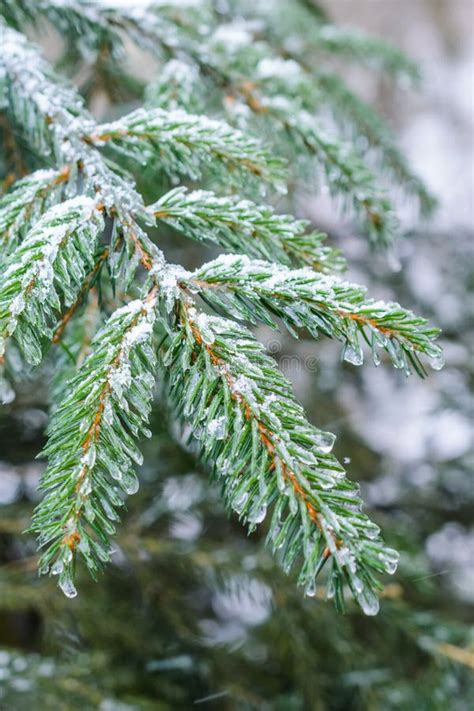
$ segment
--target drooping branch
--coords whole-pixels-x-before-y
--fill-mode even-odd
[[[182,301],[179,311],[177,330],[164,358],[164,372],[175,409],[191,427],[214,471],[229,506],[252,528],[264,520],[270,504],[275,505],[267,538],[288,572],[297,561],[302,559],[299,582],[310,596],[315,595],[315,580],[323,565],[329,560],[329,597],[335,596],[338,606],[343,607],[342,585],[345,580],[366,613],[375,614],[378,608],[376,593],[378,585],[370,570],[393,572],[396,566],[396,554],[384,546],[378,536],[378,529],[361,512],[357,486],[346,479],[344,469],[330,453],[335,436],[317,430],[308,423],[301,407],[294,400],[289,384],[250,333],[226,319],[206,316]]]
[[[54,413],[49,429],[49,441],[44,453],[48,456],[49,465],[41,481],[41,487],[47,493],[34,514],[32,530],[37,533],[40,546],[45,548],[40,564],[41,571],[59,575],[59,583],[66,595],[73,597],[76,593],[73,581],[76,549],[82,554],[91,573],[95,575],[110,555],[108,540],[115,530],[114,522],[118,520],[116,509],[123,505],[124,495],[135,493],[139,485],[131,462],[141,463],[142,457],[134,442],[136,435],[148,432],[144,426],[150,411],[154,381],[155,357],[151,344],[156,313],[156,286],[142,299],[135,300],[115,312],[93,340],[90,353],[68,386],[69,393]]]
[[[293,332],[305,328],[316,338],[319,332],[344,342],[343,358],[352,364],[361,365],[363,361],[363,352],[359,341],[361,337],[371,347],[375,364],[381,362],[378,349],[385,350],[395,366],[409,373],[412,366],[420,375],[425,372],[419,356],[426,355],[436,370],[442,366],[441,348],[433,342],[439,333],[438,329],[430,327],[425,319],[416,316],[396,303],[366,299],[366,288],[346,282],[335,276],[318,274],[309,269],[293,270],[244,256],[223,255],[194,272],[183,283],[202,296],[210,306],[232,318],[239,317],[252,323],[260,320],[275,327],[275,318],[280,318]]]

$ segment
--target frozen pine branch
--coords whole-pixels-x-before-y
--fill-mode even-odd
[[[92,135],[87,136],[86,140],[97,146],[106,144],[125,157],[131,158],[141,165],[150,162],[157,165],[172,177],[187,175],[193,179],[201,178],[203,166],[210,163],[225,170],[230,179],[236,174],[242,180],[242,174],[253,175],[265,181],[276,182],[283,180],[282,162],[255,140],[219,121],[189,114],[181,110],[167,111],[160,109],[140,109],[115,122],[98,126]]]
[[[375,154],[376,159],[383,170],[387,171],[393,177],[394,181],[404,185],[418,197],[421,213],[427,215],[432,213],[436,205],[436,200],[416,174],[412,171],[406,159],[398,148],[389,128],[381,118],[374,112],[372,108],[348,89],[344,83],[336,74],[320,73],[317,77],[318,85],[326,99],[329,108],[332,112],[334,119],[350,137],[361,136],[365,137]]]
[[[424,374],[423,358],[441,365],[436,329],[397,304],[374,301],[359,287],[330,274],[345,268],[343,257],[308,223],[241,197],[244,190],[253,197],[277,186],[283,194],[308,163],[341,206],[356,214],[372,244],[389,244],[397,221],[386,175],[422,198],[423,190],[372,113],[342,84],[332,83],[312,61],[318,49],[369,59],[396,73],[410,73],[398,54],[364,38],[342,34],[317,21],[315,37],[292,51],[269,23],[256,25],[260,3],[240,17],[247,4],[239,0],[224,20],[212,3],[158,1],[142,6],[86,0],[41,0],[37,3],[4,1],[0,32],[0,106],[21,161],[32,170],[0,198],[2,269],[0,277],[0,395],[8,404],[23,366],[16,349],[33,366],[52,358],[56,372],[50,388],[51,418],[44,454],[49,462],[40,483],[44,494],[32,521],[42,551],[41,573],[57,574],[64,593],[73,597],[75,566],[81,557],[94,576],[110,556],[118,511],[139,485],[134,465],[140,464],[139,438],[146,434],[157,375],[179,422],[193,438],[221,486],[227,505],[252,529],[266,520],[268,540],[287,571],[299,566],[299,582],[310,597],[322,567],[328,572],[328,594],[342,608],[345,584],[368,615],[377,612],[378,573],[395,572],[396,554],[382,542],[378,528],[362,512],[358,487],[347,479],[343,468],[330,452],[335,437],[310,425],[282,373],[243,323],[285,324],[291,332],[321,333],[342,342],[346,361],[362,363],[361,341],[367,342],[377,363],[383,349],[396,367]],[[113,121],[97,124],[78,91],[61,79],[21,31],[27,23],[46,19],[66,35],[73,67],[81,55],[101,78],[108,61],[110,83],[119,82],[127,39],[153,54],[164,71],[147,93],[149,103]],[[228,252],[192,272],[168,263],[159,246],[162,232],[154,226],[168,225],[190,238]],[[136,171],[151,197],[145,201],[128,170]],[[368,150],[361,153],[350,131],[367,139]],[[290,174],[282,170],[281,147],[290,159]],[[200,183],[197,190],[180,183],[184,177]],[[328,108],[336,120],[327,125]]]
[[[396,219],[393,206],[385,191],[378,186],[376,177],[373,173],[348,144],[334,138],[323,129],[314,127],[314,122],[306,112],[299,114],[296,124],[289,113],[285,109],[282,118],[285,126],[289,126],[299,141],[320,159],[325,172],[325,183],[333,197],[343,196],[343,204],[351,209],[362,220],[369,239],[374,246],[388,246],[392,240],[396,229]],[[277,113],[281,116],[281,110],[277,107]]]
[[[265,23],[268,38],[284,42],[304,57],[310,48],[319,57],[322,51],[328,55],[339,56],[347,61],[356,62],[391,75],[397,79],[417,84],[420,79],[419,66],[395,46],[381,38],[352,27],[342,27],[331,22],[327,10],[314,0],[277,0],[275,11],[269,14],[267,3],[263,0],[243,1],[252,13]],[[293,41],[296,35],[298,41],[288,42],[288,38]]]
[[[36,155],[56,164],[59,171],[68,172],[69,196],[76,194],[88,194],[95,197],[98,193],[109,210],[113,207],[125,213],[143,214],[143,202],[130,179],[126,180],[110,168],[98,150],[86,140],[87,132],[94,132],[95,122],[84,106],[80,95],[70,86],[63,83],[33,45],[23,35],[0,22],[0,37],[2,41],[2,69],[4,73],[4,82],[8,97],[7,114],[16,130],[21,133],[31,149]]]
[[[267,538],[287,572],[302,558],[298,580],[310,597],[316,593],[316,577],[325,564],[328,569],[328,597],[334,597],[339,608],[344,607],[342,582],[346,582],[366,613],[375,614],[378,609],[376,571],[395,572],[397,557],[395,552],[385,547],[379,537],[379,530],[361,511],[357,485],[347,480],[343,468],[330,453],[335,438],[332,434],[317,430],[308,423],[301,407],[294,399],[289,384],[260,345],[247,330],[226,319],[205,316],[183,303],[180,310],[180,327],[165,355],[164,364],[171,398],[176,410],[190,425],[212,467],[229,507],[252,529],[266,518],[270,501],[274,504]]]
[[[395,366],[409,374],[412,366],[419,374],[425,373],[420,357],[424,355],[431,360],[433,368],[438,369],[442,366],[441,348],[433,342],[439,330],[428,326],[427,321],[402,308],[399,304],[366,299],[366,288],[351,284],[333,276],[318,274],[307,268],[294,270],[241,256],[224,255],[197,270],[182,282],[196,292],[214,309],[234,318],[238,317],[253,324],[257,319],[275,328],[275,318],[281,319],[292,333],[305,329],[316,338],[319,332],[344,342],[343,359],[357,366],[363,363],[363,353],[360,341],[364,341],[371,347],[374,363],[380,363],[379,350],[385,350]]]
[[[153,52],[169,52],[175,49],[192,55],[199,50],[196,44],[197,38],[205,39],[207,33],[214,31],[220,19],[207,0],[155,0],[142,7],[136,7],[122,3],[104,3],[99,0],[38,0],[33,4],[23,0],[3,0],[5,16],[12,22],[22,23],[26,21],[47,18],[63,32],[67,32],[72,40],[81,40],[85,45],[97,50],[105,39],[113,47],[120,46],[120,39],[127,35],[139,45]],[[320,17],[314,22],[314,14],[298,27],[309,30],[305,38],[312,48],[358,61],[414,82],[419,81],[419,71],[417,65],[408,59],[404,53],[381,39],[349,28],[341,28]],[[245,13],[253,12],[255,16],[266,21],[266,30],[270,39],[281,34],[281,24],[277,26],[272,22],[273,17],[279,17],[278,8],[290,19],[293,13],[288,13],[289,6],[294,11],[292,0],[277,0],[275,13],[269,15],[265,3],[258,2],[248,3],[244,1],[240,3]],[[205,63],[207,57],[203,57],[200,62]]]
[[[28,21],[48,20],[62,33],[66,34],[69,42],[76,43],[81,53],[91,52],[98,53],[105,47],[112,51],[115,59],[124,58],[123,41],[128,36],[140,46],[154,52],[164,52],[171,47],[178,48],[191,39],[187,30],[195,23],[206,18],[206,2],[197,2],[193,0],[155,0],[148,8],[120,3],[106,3],[93,0],[38,0],[34,4],[24,0],[2,0],[7,18],[13,23],[23,25]]]
[[[0,38],[2,43],[1,86],[6,111],[16,130],[20,131],[33,150],[44,157],[55,156],[58,151],[64,154],[68,146],[62,145],[66,137],[66,130],[70,130],[69,138],[75,140],[75,118],[82,113],[84,121],[91,118],[84,112],[83,103],[79,95],[56,76],[50,66],[25,36],[0,22]]]
[[[64,194],[64,184],[69,180],[69,171],[67,168],[62,170],[39,170],[16,182],[13,189],[0,199],[0,238],[2,246],[1,260],[4,265],[6,258],[25,236],[29,227],[37,221],[50,205],[60,202]]]
[[[68,384],[68,393],[51,420],[49,441],[44,453],[49,457],[49,465],[40,485],[47,493],[34,515],[33,530],[37,532],[39,544],[46,549],[40,561],[40,571],[59,575],[59,585],[70,598],[76,594],[73,579],[77,550],[83,556],[90,571],[95,575],[110,555],[109,536],[115,532],[115,523],[118,519],[117,509],[123,505],[124,495],[136,493],[138,482],[132,463],[142,463],[142,458],[134,441],[138,434],[150,434],[144,425],[149,415],[154,382],[155,354],[151,346],[155,317],[156,288],[144,298],[133,301],[117,310],[97,334],[91,346],[91,352],[75,376]]]
[[[42,341],[51,339],[62,305],[68,306],[75,300],[86,274],[93,268],[98,239],[104,224],[100,208],[91,198],[78,197],[50,209],[28,234],[25,240],[11,255],[0,278],[0,359],[4,356],[8,339],[14,336],[28,362],[38,365],[42,358]]]
[[[420,73],[416,64],[408,59],[404,53],[381,39],[363,32],[324,23],[315,32],[311,33],[311,40],[316,48],[320,48],[329,53],[350,58],[365,63],[383,71],[388,72],[401,79],[407,80],[416,84],[420,79]]]
[[[212,241],[229,251],[242,252],[250,256],[259,257],[270,260],[275,259],[284,264],[307,265],[318,271],[341,271],[344,267],[345,263],[339,251],[323,245],[324,235],[320,233],[307,233],[308,222],[304,220],[295,220],[292,216],[276,214],[268,205],[257,205],[248,200],[220,196],[208,191],[197,191],[189,192],[180,186],[168,192],[148,208],[158,220],[170,225],[183,232],[186,236],[199,241]]]
[[[87,43],[98,52],[119,46],[126,35],[141,48],[158,56],[160,61],[173,59],[165,65],[166,83],[160,68],[156,91],[149,98],[156,107],[193,109],[202,105],[201,87],[206,86],[205,96],[210,103],[213,87],[228,119],[272,138],[278,152],[285,151],[293,160],[295,149],[299,154],[298,167],[304,154],[316,163],[316,176],[326,176],[330,192],[360,217],[374,244],[390,242],[396,227],[391,202],[380,188],[380,173],[390,178],[395,166],[397,187],[416,200],[425,212],[432,206],[433,199],[402,159],[384,124],[371,108],[367,110],[365,118],[371,129],[363,132],[368,142],[367,151],[360,154],[339,135],[339,120],[334,121],[332,126],[337,132],[333,139],[326,126],[327,108],[337,117],[340,112],[340,91],[318,81],[321,61],[329,53],[364,61],[396,75],[417,81],[417,67],[397,49],[376,38],[339,28],[308,14],[306,9],[298,26],[303,42],[290,49],[280,31],[283,26],[291,39],[291,27],[286,28],[287,21],[295,14],[294,2],[288,11],[287,0],[278,0],[271,15],[258,2],[249,4],[242,0],[235,7],[236,18],[229,18],[223,23],[219,12],[206,2],[177,3],[173,2],[156,2],[142,7],[116,6],[96,0],[60,2],[56,0],[42,0],[36,4],[7,2],[8,13],[15,21],[47,17],[81,49]],[[377,171],[371,168],[370,152],[374,146],[380,150],[381,164]],[[348,99],[357,103],[357,97],[342,83]],[[278,17],[286,20],[275,27],[271,21]],[[247,20],[237,17],[240,4]]]

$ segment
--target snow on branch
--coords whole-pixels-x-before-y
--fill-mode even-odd
[[[111,50],[116,61],[124,57],[123,42],[125,37],[132,39],[141,48],[159,54],[172,48],[185,47],[190,40],[189,29],[199,22],[203,22],[209,19],[206,0],[199,2],[195,0],[156,0],[152,3],[140,3],[106,2],[99,0],[35,0],[34,4],[27,0],[4,0],[6,18],[18,24],[48,20],[72,42],[77,43],[79,51],[86,55],[92,52],[98,53],[106,44]]]
[[[12,253],[0,278],[0,358],[3,358],[8,340],[13,334],[28,363],[37,364],[42,360],[42,339],[51,339],[63,303],[66,307],[74,301],[88,272],[94,267],[95,250],[104,224],[100,205],[86,197],[77,197],[52,208],[40,219],[17,249]]]
[[[344,270],[345,262],[338,250],[323,245],[324,233],[307,232],[308,220],[296,220],[293,216],[276,214],[269,205],[258,205],[248,200],[244,200],[230,196],[218,196],[211,192],[200,190],[190,192],[181,186],[168,192],[147,209],[159,220],[183,232],[186,236],[199,241],[211,241],[229,251],[242,252],[250,256],[270,260],[277,260],[284,264],[306,265],[318,271]]]
[[[82,99],[72,87],[64,86],[38,51],[22,34],[0,22],[0,35],[3,51],[0,60],[0,66],[4,71],[8,88],[8,112],[13,122],[20,128],[31,148],[39,156],[45,155],[55,161],[60,171],[68,172],[71,188],[68,193],[84,194],[101,201],[106,211],[120,222],[120,234],[125,237],[126,244],[122,243],[122,255],[114,256],[114,263],[123,264],[124,258],[135,259],[135,269],[141,257],[140,242],[146,242],[148,251],[158,256],[158,250],[136,222],[137,217],[150,222],[149,214],[145,210],[142,197],[136,190],[132,179],[111,169],[98,150],[85,139],[87,133],[94,130],[95,123],[83,106]],[[131,269],[125,269],[127,278],[134,274],[133,264]],[[114,250],[109,253],[112,259]]]
[[[370,346],[375,364],[380,363],[379,350],[384,350],[396,368],[403,369],[408,375],[412,368],[420,374],[426,373],[420,358],[423,354],[430,359],[433,368],[438,369],[443,365],[441,348],[433,342],[440,330],[428,325],[426,319],[417,316],[395,303],[366,299],[366,288],[342,280],[335,276],[318,274],[307,268],[295,270],[242,256],[223,255],[201,267],[182,282],[197,293],[214,309],[232,318],[236,317],[255,323],[258,319],[275,328],[275,318],[281,319],[293,334],[305,328],[316,338],[319,332],[344,342],[343,359],[355,365],[361,365],[364,359],[360,339]]]
[[[268,541],[287,573],[297,564],[301,567],[298,580],[310,597],[315,595],[317,577],[324,565],[328,570],[328,597],[334,597],[338,607],[344,608],[343,583],[347,583],[352,593],[367,614],[376,614],[378,608],[376,572],[395,572],[397,560],[396,551],[386,548],[379,536],[379,529],[362,513],[358,487],[347,479],[343,468],[330,453],[335,438],[333,434],[318,430],[308,423],[302,408],[294,399],[291,386],[249,331],[229,320],[204,315],[182,301],[176,332],[164,357],[164,373],[175,410],[191,428],[214,472],[228,505],[252,530],[264,520],[272,507],[271,521],[268,530]]]
[[[109,537],[115,532],[115,523],[118,519],[117,509],[123,505],[125,496],[137,492],[138,482],[132,463],[142,463],[142,457],[134,442],[138,435],[151,434],[145,427],[151,407],[156,359],[152,344],[156,297],[156,287],[146,297],[132,301],[114,313],[94,338],[89,355],[68,385],[68,393],[53,415],[49,429],[49,440],[44,452],[50,462],[41,480],[41,488],[47,493],[35,511],[32,528],[37,534],[40,547],[45,549],[40,562],[40,572],[59,575],[59,584],[68,597],[77,595],[73,580],[77,551],[81,554],[93,576],[110,559]]]
[[[86,139],[96,146],[108,144],[116,151],[142,165],[146,162],[154,163],[173,177],[185,175],[195,179],[201,178],[203,166],[224,166],[230,179],[236,171],[239,178],[248,173],[268,182],[280,184],[283,177],[283,162],[266,149],[259,141],[220,121],[203,116],[188,114],[182,110],[168,111],[157,109],[140,109],[114,122],[98,126]]]
[[[3,265],[6,258],[25,236],[28,230],[44,213],[50,206],[62,201],[70,174],[70,169],[66,167],[62,169],[38,170],[15,183],[13,189],[0,198],[0,243],[2,247],[1,261]]]
[[[255,116],[254,130],[271,135],[279,152],[287,139],[291,139],[290,146],[315,158],[320,173],[327,176],[330,190],[356,211],[374,244],[388,244],[397,228],[390,202],[379,188],[378,171],[371,171],[370,151],[375,147],[382,158],[378,170],[391,175],[395,170],[395,179],[408,195],[416,198],[425,214],[434,207],[433,198],[402,158],[384,123],[371,108],[366,107],[361,115],[359,98],[340,80],[339,87],[320,77],[319,61],[305,62],[305,53],[316,52],[317,59],[330,53],[366,62],[398,77],[416,83],[418,76],[417,66],[396,48],[377,38],[311,18],[309,23],[301,23],[302,46],[290,51],[284,40],[288,29],[273,25],[273,14],[262,13],[258,5],[244,8],[258,19],[258,24],[237,19],[223,25],[219,14],[206,2],[157,2],[138,7],[119,6],[94,0],[84,3],[73,0],[42,0],[34,4],[8,0],[7,11],[15,21],[46,17],[63,32],[67,32],[80,52],[86,45],[98,52],[103,45],[116,52],[115,60],[120,61],[121,39],[126,35],[140,47],[170,61],[160,71],[154,103],[169,108],[192,108],[193,100],[189,90],[199,71],[201,85],[210,84],[220,93],[223,105],[230,107],[229,118],[235,112],[236,123],[245,117],[242,106]],[[315,113],[324,114],[327,106],[333,114],[336,126],[340,126],[339,113],[365,127],[362,132],[369,144],[363,156],[347,155],[348,149],[339,133],[331,140]],[[160,103],[169,92],[171,102]]]
[[[343,342],[345,360],[362,363],[361,339],[367,341],[377,362],[382,348],[398,368],[425,373],[419,356],[430,357],[434,368],[442,365],[434,328],[397,304],[367,300],[364,289],[325,273],[345,267],[338,251],[323,245],[323,235],[308,230],[308,223],[232,195],[235,186],[263,189],[265,181],[281,189],[289,183],[281,161],[251,131],[290,147],[295,168],[309,154],[335,197],[362,218],[373,244],[389,244],[396,226],[391,202],[380,186],[380,177],[352,143],[313,120],[320,96],[335,106],[341,95],[334,86],[326,87],[304,63],[270,46],[268,27],[239,19],[225,25],[211,3],[161,0],[135,8],[109,2],[68,0],[5,1],[0,27],[0,103],[8,124],[40,165],[48,166],[15,184],[0,200],[0,238],[3,244],[0,283],[0,360],[6,369],[15,340],[29,363],[40,364],[49,344],[60,342],[73,365],[62,363],[51,390],[53,407],[45,452],[49,462],[41,484],[46,496],[36,509],[33,526],[42,549],[41,572],[57,576],[67,596],[75,596],[74,575],[78,554],[94,576],[108,559],[119,508],[139,484],[133,467],[142,461],[135,440],[146,434],[158,361],[178,419],[192,431],[222,488],[227,503],[251,529],[272,513],[267,538],[287,572],[300,561],[299,583],[314,596],[316,579],[324,565],[328,573],[328,593],[342,609],[345,584],[368,615],[378,610],[376,573],[395,572],[397,556],[380,539],[379,530],[362,512],[358,488],[330,452],[335,436],[312,427],[275,363],[239,320],[274,324],[281,319],[292,332],[305,328],[315,337],[319,332]],[[17,27],[46,16],[78,49],[105,53],[119,63],[125,34],[166,61],[169,90],[158,108],[141,108],[115,121],[98,126],[76,89],[62,81]],[[190,274],[178,265],[169,265],[145,229],[159,220],[193,239],[213,243],[234,254],[223,255]],[[167,178],[213,179],[222,189],[223,197],[206,190],[187,191],[182,185],[160,196],[147,208],[126,168],[130,163],[149,166]],[[402,67],[397,56],[362,38],[343,37],[318,24],[315,45],[331,51],[381,57],[386,68]],[[378,146],[400,180],[420,192],[379,127],[353,102],[347,114],[372,146]],[[195,84],[205,83],[206,116],[184,112],[179,101],[193,105]],[[239,128],[207,115],[224,102]],[[181,95],[175,88],[188,63],[193,69]],[[1,372],[0,392],[9,403],[14,393]],[[221,315],[208,316],[196,309],[199,298]],[[110,299],[99,298],[92,287],[99,282],[97,293],[105,283]],[[209,86],[218,97],[206,100]]]

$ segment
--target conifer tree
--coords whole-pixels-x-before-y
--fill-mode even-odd
[[[2,113],[4,193],[0,201],[1,260],[0,293],[1,392],[5,403],[14,398],[15,384],[44,361],[54,363],[55,376],[49,387],[51,413],[41,500],[31,522],[41,550],[40,573],[56,575],[66,596],[75,597],[74,573],[81,560],[95,577],[109,559],[120,510],[139,487],[136,466],[141,464],[140,437],[152,435],[146,426],[158,382],[163,406],[171,409],[182,434],[205,461],[229,508],[251,531],[266,520],[267,541],[285,570],[298,569],[298,582],[307,596],[315,595],[317,577],[324,569],[327,593],[341,610],[348,591],[368,615],[377,613],[381,576],[396,570],[397,553],[383,542],[379,528],[364,515],[358,487],[331,452],[335,437],[309,423],[288,382],[250,329],[257,323],[339,340],[343,360],[360,367],[366,353],[408,374],[426,375],[426,362],[436,369],[443,365],[436,329],[401,305],[372,299],[363,287],[344,280],[344,257],[305,221],[276,211],[275,198],[290,193],[301,175],[317,175],[317,186],[330,192],[336,208],[349,214],[375,251],[389,247],[397,232],[395,194],[401,193],[427,215],[435,201],[407,165],[382,119],[314,56],[337,57],[368,63],[402,80],[418,81],[417,69],[400,52],[375,39],[335,28],[308,3],[298,2],[289,25],[265,13],[265,3],[229,2],[224,10],[205,0],[186,2],[159,0],[143,6],[87,0],[2,0],[0,106]],[[95,82],[124,92],[128,81],[124,45],[131,41],[158,62],[157,77],[147,88],[141,105],[117,119],[99,124],[85,106]],[[66,39],[72,58],[86,55],[95,68],[83,96],[53,69],[24,32],[50,21]],[[160,246],[160,229],[167,224],[187,238],[218,247],[221,254],[192,271],[168,262]],[[145,173],[148,190],[140,188]]]

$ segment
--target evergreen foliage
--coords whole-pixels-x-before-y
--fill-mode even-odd
[[[74,573],[79,554],[94,576],[109,558],[119,509],[139,485],[133,466],[142,463],[136,440],[145,434],[157,372],[173,410],[213,470],[227,504],[253,530],[272,509],[267,539],[287,572],[298,562],[300,583],[310,597],[315,594],[316,576],[327,570],[327,596],[344,608],[344,583],[368,615],[378,612],[379,574],[396,570],[397,554],[382,541],[378,527],[362,513],[358,488],[330,452],[335,437],[310,425],[289,384],[243,322],[285,326],[295,335],[302,329],[342,341],[342,358],[355,365],[363,363],[362,341],[367,343],[377,364],[384,350],[396,368],[425,375],[424,362],[442,366],[436,329],[397,304],[367,299],[364,289],[340,278],[345,260],[305,223],[239,196],[285,191],[302,169],[315,173],[342,208],[357,218],[374,248],[389,245],[396,229],[395,206],[381,182],[393,180],[427,212],[433,200],[407,166],[380,119],[338,80],[310,69],[313,50],[375,63],[395,75],[416,76],[410,61],[380,41],[336,29],[301,5],[301,12],[317,25],[305,53],[260,16],[260,4],[230,2],[232,16],[222,17],[211,3],[158,1],[139,8],[85,0],[22,2],[4,1],[0,32],[0,106],[30,175],[20,176],[6,153],[5,174],[13,185],[0,202],[3,253],[0,283],[0,355],[6,366],[2,387],[6,401],[23,366],[8,354],[16,343],[28,364],[38,365],[47,353],[64,372],[51,389],[52,415],[45,454],[49,461],[40,486],[46,492],[34,515],[33,527],[43,552],[39,572],[59,575],[59,583],[67,596],[75,596]],[[20,30],[46,19],[65,35],[76,52],[93,54],[98,78],[121,68],[125,38],[157,56],[165,72],[147,92],[147,103],[119,119],[100,124],[89,114],[79,93],[60,78]],[[167,223],[194,240],[217,244],[227,252],[192,272],[168,263],[153,238],[155,224]],[[155,175],[153,202],[147,206],[131,175],[147,171]],[[343,96],[344,122],[368,140],[365,153],[327,115],[337,115]],[[96,333],[84,339],[85,313],[96,311]],[[172,187],[183,178],[200,183],[203,189]],[[292,159],[288,169],[280,153]]]

